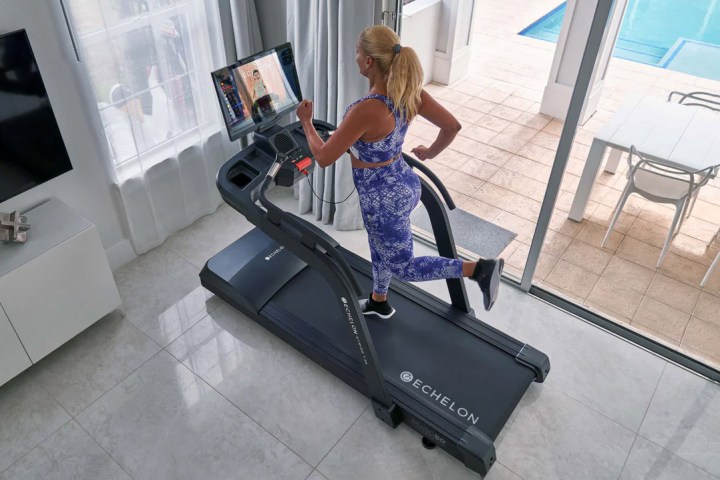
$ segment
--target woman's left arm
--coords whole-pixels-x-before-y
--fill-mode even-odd
[[[351,109],[326,143],[319,136],[312,122],[312,101],[304,100],[297,108],[297,115],[301,122],[311,152],[317,164],[324,168],[333,164],[365,133],[365,123],[362,110],[356,106]]]

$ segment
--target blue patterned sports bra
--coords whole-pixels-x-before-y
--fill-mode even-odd
[[[395,120],[395,127],[393,131],[383,139],[373,142],[366,142],[358,139],[351,147],[351,151],[355,157],[364,162],[373,163],[381,163],[392,159],[398,156],[402,151],[403,142],[409,126],[406,120],[402,119],[399,112],[395,109],[392,101],[384,95],[380,94],[371,94],[357,100],[347,107],[345,114],[355,105],[367,99],[377,99],[382,100],[393,113]]]

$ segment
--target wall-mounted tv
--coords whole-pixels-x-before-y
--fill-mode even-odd
[[[21,30],[0,35],[0,203],[10,198],[71,170],[72,166],[25,30]]]

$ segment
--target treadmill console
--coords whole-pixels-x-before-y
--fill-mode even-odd
[[[306,154],[305,150],[300,147],[296,147],[285,154],[283,163],[275,178],[275,184],[281,186],[290,187],[294,185],[301,176],[307,176],[313,169],[314,163],[310,156]]]
[[[253,138],[254,142],[231,159],[233,166],[228,173],[227,179],[242,190],[258,176],[265,173],[278,157],[282,158],[283,163],[275,177],[275,185],[290,187],[312,172],[315,164],[306,139],[305,133],[298,121],[285,127],[275,125],[266,129],[254,132]],[[313,122],[321,138],[326,141],[334,127],[330,124],[315,119]]]

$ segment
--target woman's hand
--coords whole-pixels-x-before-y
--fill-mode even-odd
[[[420,145],[411,150],[411,151],[418,159],[423,161],[427,159],[431,159],[436,156],[431,152],[430,148],[423,146],[425,145]]]
[[[313,102],[310,100],[303,100],[297,108],[296,113],[300,121],[303,122],[311,121],[313,113]]]

